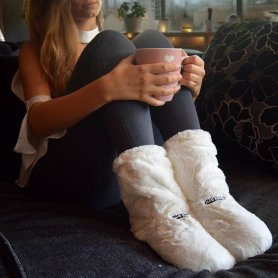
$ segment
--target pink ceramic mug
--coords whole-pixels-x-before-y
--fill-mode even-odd
[[[178,65],[181,65],[184,58],[188,57],[186,53],[183,49],[179,48],[141,48],[136,50],[135,57],[135,63],[139,65],[139,64],[143,64],[162,63],[160,62],[167,63],[174,63]],[[164,101],[171,101],[173,97],[173,95],[168,95],[170,96],[161,96],[155,97],[158,99]],[[178,83],[173,83],[165,86],[167,87],[172,86],[176,86],[177,84]],[[178,71],[172,72],[175,74],[180,72],[180,70],[176,70]]]

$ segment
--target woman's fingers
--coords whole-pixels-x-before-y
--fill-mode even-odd
[[[165,86],[170,84],[179,82],[182,78],[182,76],[180,73],[180,67],[178,71],[176,66],[172,67],[168,67],[167,63],[166,65],[160,64],[161,65],[154,64],[151,64],[147,65],[142,65],[138,66],[137,65],[138,75],[142,84],[147,84],[149,83],[154,84],[160,86]]]
[[[195,55],[186,58],[183,62],[183,66],[182,75],[183,77],[180,83],[190,89],[192,93],[194,99],[198,96],[202,83],[203,78],[205,74],[204,63],[204,62],[199,56]]]
[[[165,102],[158,99],[153,96],[147,95],[146,95],[145,99],[142,100],[152,106],[162,106],[166,103]]]
[[[145,94],[143,100],[144,101],[151,105],[156,106],[160,106],[165,104],[165,102],[157,99],[157,97],[164,96],[173,95],[177,93],[180,89],[180,85],[176,85],[176,86],[169,87],[165,88],[166,87],[160,87],[156,86],[153,90],[152,94],[151,95]]]
[[[174,64],[168,63],[153,63],[155,64],[151,64],[141,65],[148,67],[149,72],[153,74],[160,74],[173,72],[178,71],[180,71],[181,67],[181,65]]]
[[[173,84],[177,84],[178,83],[182,80],[183,76],[178,72],[171,72],[173,73],[166,74],[154,75],[152,78],[152,82],[157,85],[160,86],[173,86]]]
[[[188,64],[193,64],[200,67],[204,67],[204,63],[203,58],[202,60],[199,56],[195,55],[190,56],[186,57],[183,61],[183,66],[184,66]]]
[[[187,78],[190,78],[191,76],[188,74],[192,74],[192,79],[193,78],[195,77],[195,79],[197,78],[202,79],[204,76],[205,75],[204,62],[199,56],[193,55],[195,56],[190,56],[186,58],[183,62],[183,68],[182,72],[184,73],[188,73]]]
[[[188,72],[184,72],[183,71],[182,76],[181,84],[184,85],[183,82],[188,81],[192,82],[194,84],[199,84],[202,80],[203,79],[199,77],[201,76],[193,73]]]
[[[151,105],[159,106],[164,104],[165,102],[156,99],[155,97],[172,95],[178,92],[180,88],[180,84],[179,83],[182,78],[180,71],[180,67],[172,64],[161,63],[155,64],[133,65],[134,56],[132,55],[121,61],[117,67],[109,73],[110,79],[114,85],[113,86],[112,99],[119,100],[117,99],[128,100],[134,99],[146,102]]]

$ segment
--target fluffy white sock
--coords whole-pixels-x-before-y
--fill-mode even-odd
[[[123,153],[115,160],[113,169],[116,173],[118,177],[122,199],[129,213],[131,228],[132,232],[136,238],[149,244],[151,248],[157,252],[164,260],[180,268],[188,268],[198,272],[205,268],[214,272],[221,269],[230,269],[235,263],[235,259],[231,254],[208,233],[204,229],[199,222],[189,215],[189,210],[184,196],[174,178],[172,166],[163,148],[158,146],[142,146],[128,150]]]
[[[261,254],[267,250],[272,245],[272,235],[264,222],[241,206],[235,200],[230,194],[223,172],[218,167],[218,162],[216,158],[217,151],[214,144],[212,143],[210,134],[202,130],[187,130],[176,135],[169,139],[165,144],[167,155],[173,164],[176,179],[187,199],[191,210],[193,214],[210,234],[220,243],[233,254],[237,261],[241,261],[253,256]]]

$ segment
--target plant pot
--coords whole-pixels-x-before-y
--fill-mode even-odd
[[[124,22],[126,30],[126,32],[131,33],[139,33],[141,28],[142,22],[142,17],[126,17],[125,19],[124,17]]]

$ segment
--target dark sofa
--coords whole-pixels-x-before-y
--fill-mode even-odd
[[[273,245],[266,253],[236,264],[231,270],[214,273],[204,270],[199,273],[195,273],[188,269],[180,270],[166,263],[145,244],[135,240],[130,232],[127,212],[121,203],[114,207],[101,210],[96,210],[68,203],[43,201],[32,196],[25,190],[18,188],[14,183],[19,171],[20,159],[19,155],[14,153],[13,149],[25,109],[21,102],[10,92],[10,83],[18,64],[17,56],[0,56],[0,126],[1,130],[0,145],[0,277],[113,277],[258,277],[278,277],[278,202],[277,155],[277,114],[273,113],[269,120],[269,125],[273,126],[273,135],[269,131],[265,123],[260,124],[254,111],[249,115],[246,109],[257,105],[263,112],[267,107],[277,111],[278,77],[277,43],[278,39],[277,24],[265,23],[245,23],[224,26],[219,29],[210,47],[204,54],[207,72],[202,90],[196,104],[203,128],[210,131],[219,151],[218,159],[227,179],[232,194],[239,203],[265,221],[273,235]],[[245,90],[243,95],[236,94],[233,86],[237,84],[237,89],[242,88],[242,82],[249,80],[253,72],[240,71],[243,65],[254,64],[253,71],[260,69],[261,76]],[[253,90],[267,77],[268,83],[261,88],[269,93],[267,97],[260,95],[264,93]],[[271,60],[272,71],[262,62],[266,59]],[[247,122],[253,123],[252,128],[241,128]],[[257,63],[253,63],[264,53],[268,54]],[[264,44],[257,42],[266,33]],[[259,130],[264,126],[263,132]]]

